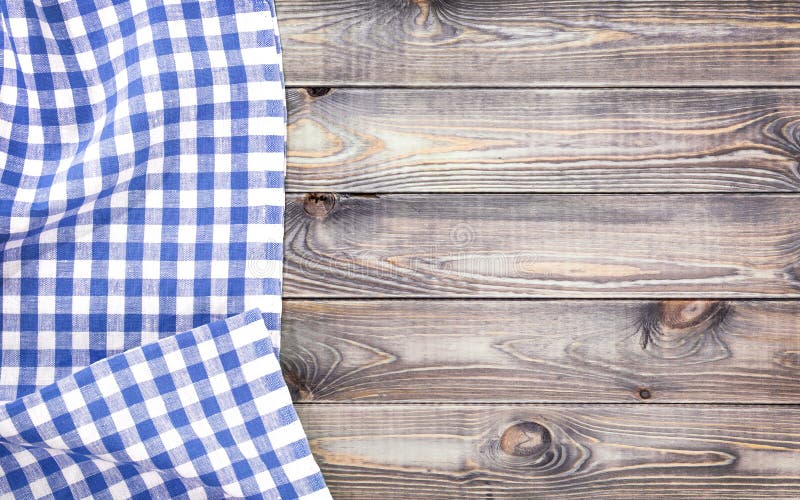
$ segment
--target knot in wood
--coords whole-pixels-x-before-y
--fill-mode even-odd
[[[779,365],[792,370],[800,370],[800,351],[784,351],[777,354],[775,358],[776,363]]]
[[[305,89],[307,95],[315,98],[325,96],[331,92],[331,87],[309,87]]]
[[[519,422],[511,426],[502,434],[500,442],[500,448],[506,453],[513,456],[522,457],[537,457],[542,455],[550,448],[552,439],[550,431],[538,423],[525,421],[527,422]]]
[[[707,300],[669,300],[663,302],[662,309],[662,324],[668,328],[679,329],[685,329],[697,326],[719,311],[721,305],[721,301]]]
[[[731,305],[724,301],[714,300],[668,300],[660,302],[649,303],[640,308],[640,316],[636,326],[641,335],[641,345],[651,356],[674,361],[691,359],[695,362],[702,358],[706,361],[726,358],[731,355],[724,338],[725,328],[733,309]]]
[[[309,193],[305,195],[303,202],[303,208],[306,214],[313,217],[322,218],[326,216],[332,212],[336,204],[336,196],[331,193]]]
[[[785,268],[785,275],[790,281],[793,286],[800,289],[800,263],[796,263],[790,265]],[[800,176],[800,168],[798,168],[798,176]]]

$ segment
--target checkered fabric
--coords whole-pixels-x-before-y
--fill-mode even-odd
[[[261,311],[253,310],[235,317],[219,321],[102,360],[37,392],[0,407],[0,460],[5,474],[0,479],[0,491],[11,492],[22,498],[99,496],[111,498],[152,497],[204,497],[329,498],[322,476],[314,461],[285,383]]]
[[[0,300],[0,472],[0,496],[129,497],[328,497],[327,492],[291,404],[278,366],[285,157],[285,106],[279,41],[272,0],[0,0]]]

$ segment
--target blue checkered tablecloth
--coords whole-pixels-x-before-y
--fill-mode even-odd
[[[285,106],[279,41],[272,0],[177,1],[173,0],[0,0],[0,280],[2,284],[0,327],[0,496],[124,498],[179,497],[330,498],[293,406],[278,363],[285,162]]]

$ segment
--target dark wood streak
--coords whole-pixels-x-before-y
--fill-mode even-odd
[[[800,408],[794,407],[640,405],[606,406],[557,405],[553,406],[517,405],[478,406],[462,405],[298,405],[298,410],[312,447],[335,498],[538,498],[571,499],[754,498],[795,499],[800,488]]]
[[[650,196],[512,195],[383,195],[377,196],[339,196],[335,211],[323,219],[306,214],[304,197],[293,197],[287,203],[284,292],[287,297],[555,297],[705,297],[800,297],[800,283],[787,271],[800,263],[800,245],[787,242],[800,240],[800,198],[788,195],[654,195]]]
[[[628,90],[338,89],[326,93],[305,89],[288,90],[289,122],[288,191],[397,192],[636,192],[751,191],[796,192],[800,190],[800,92],[792,90]]]
[[[288,85],[301,86],[358,85],[561,86],[797,85],[800,72],[800,14],[794,1],[660,1],[624,3],[556,0],[529,2],[498,2],[491,0],[277,0]]]
[[[296,401],[307,401],[526,402],[597,402],[796,403],[800,384],[800,302],[792,301],[584,301],[369,300],[292,300],[285,303],[282,364]],[[644,350],[641,345],[642,315],[659,330]]]

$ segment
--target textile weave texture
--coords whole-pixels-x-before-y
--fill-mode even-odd
[[[175,1],[171,0],[0,0],[0,244],[2,291],[0,349],[0,494],[21,497],[177,497],[330,498],[290,399],[278,362],[283,224],[286,114],[279,39],[272,0]]]

